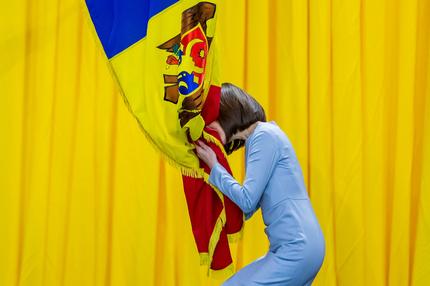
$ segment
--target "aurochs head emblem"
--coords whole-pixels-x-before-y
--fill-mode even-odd
[[[203,93],[203,83],[205,75],[206,62],[208,53],[212,38],[207,36],[207,20],[214,18],[216,5],[208,2],[201,2],[182,12],[182,20],[181,33],[162,44],[157,47],[169,53],[166,59],[167,67],[177,66],[172,69],[173,74],[163,74],[165,86],[164,100],[177,104],[179,95],[185,96],[179,115],[181,126],[185,125],[189,120],[199,114],[204,102]]]

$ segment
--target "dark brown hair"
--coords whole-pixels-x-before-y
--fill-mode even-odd
[[[229,142],[231,138],[236,132],[243,131],[257,121],[261,121],[265,122],[266,118],[264,110],[260,104],[250,95],[240,88],[230,83],[223,83],[221,89],[220,107],[218,120],[226,135],[226,143],[224,147],[228,155],[229,154],[238,149],[244,145],[244,140],[234,140],[233,142]]]

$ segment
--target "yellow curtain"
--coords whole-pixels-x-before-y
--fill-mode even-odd
[[[314,285],[430,285],[430,0],[355,0],[251,1],[226,1],[220,14],[218,35],[222,48],[222,79],[244,87],[262,103],[270,120],[275,120],[292,140],[302,166],[311,198],[327,242],[326,259]],[[162,161],[146,140],[121,98],[108,70],[105,60],[94,39],[81,2],[76,0],[4,1],[0,14],[0,82],[2,87],[0,114],[0,285],[219,285],[222,281],[206,277],[206,267],[198,267],[199,261],[191,230],[179,171]],[[266,253],[268,245],[263,230],[264,226],[259,212],[245,225],[244,240],[231,246],[237,269]],[[233,170],[239,180],[244,179],[243,150],[230,158]]]

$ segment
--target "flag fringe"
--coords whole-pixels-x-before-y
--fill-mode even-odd
[[[243,237],[244,223],[243,223],[241,228],[238,232],[230,234],[227,234],[229,243],[235,243],[241,240]]]
[[[226,267],[222,269],[218,269],[216,270],[212,269],[208,269],[207,274],[207,276],[209,276],[216,279],[224,279],[234,274],[234,266],[233,262]],[[210,262],[208,253],[200,253],[200,264],[203,265],[210,265]]]
[[[209,276],[230,275],[234,273],[234,267],[233,263],[223,269],[217,270],[210,269],[215,248],[219,240],[220,234],[225,225],[226,219],[224,200],[223,194],[213,185],[209,183],[209,174],[205,173],[203,168],[195,169],[181,165],[168,155],[164,153],[145,129],[133,110],[123,89],[117,75],[113,69],[111,62],[105,53],[101,52],[106,60],[106,65],[111,75],[116,83],[122,98],[128,110],[136,120],[142,132],[145,136],[150,144],[160,155],[160,156],[172,166],[179,169],[182,175],[194,178],[203,178],[206,183],[212,186],[212,187],[220,198],[223,204],[223,208],[218,218],[210,239],[208,248],[209,252],[207,253],[200,253],[200,264],[208,265],[207,275]],[[87,7],[83,1],[81,4],[81,8],[86,16],[88,26],[93,34],[95,43],[99,47],[98,51],[104,51],[104,49],[97,34]],[[203,131],[203,138],[217,145],[221,150],[224,156],[227,157],[224,147],[218,139],[207,132]],[[228,234],[228,242],[236,241],[242,237],[243,227],[238,233],[232,234]]]
[[[125,94],[121,87],[120,93],[126,106],[129,111],[133,116],[137,122],[142,132],[145,136],[152,147],[159,153],[161,157],[165,160],[172,166],[179,169],[182,174],[189,177],[196,178],[204,178],[205,173],[203,168],[194,169],[189,167],[184,166],[178,163],[172,158],[168,154],[164,153],[145,129],[142,123],[133,111],[131,107]],[[117,77],[111,66],[111,71],[115,78]],[[120,86],[118,78],[117,82]]]
[[[215,250],[215,248],[219,240],[220,235],[225,223],[222,218],[221,214],[218,218],[211,236],[209,242],[208,250],[209,258],[208,268],[207,272],[207,276],[211,275],[210,274],[210,267],[213,259],[213,255]],[[223,208],[222,212],[224,212],[224,216],[225,216],[225,212]]]
[[[206,140],[215,144],[219,147],[223,154],[226,159],[227,159],[227,153],[226,153],[223,145],[217,138],[210,134],[205,131],[203,131],[203,136]]]

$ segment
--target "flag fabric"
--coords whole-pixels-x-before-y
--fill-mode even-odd
[[[86,4],[92,24],[104,51],[113,75],[119,85],[124,101],[136,119],[143,132],[156,149],[173,165],[179,168],[183,176],[183,183],[193,232],[202,263],[208,264],[210,270],[232,270],[232,262],[228,243],[240,234],[243,226],[244,216],[240,209],[219,191],[208,183],[209,169],[196,155],[192,141],[199,139],[206,141],[215,152],[221,164],[231,173],[220,137],[215,131],[204,126],[218,118],[220,94],[220,87],[217,57],[217,45],[215,36],[218,0],[204,2],[192,0],[86,0]]]

